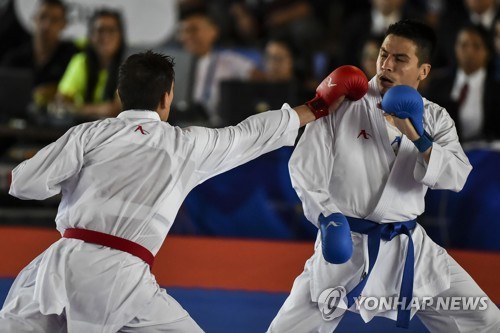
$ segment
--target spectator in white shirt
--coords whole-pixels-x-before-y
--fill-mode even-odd
[[[207,125],[216,126],[222,123],[217,111],[220,93],[220,81],[237,79],[246,80],[262,76],[255,63],[238,53],[226,50],[216,50],[216,44],[219,34],[217,23],[211,16],[207,10],[202,7],[188,8],[181,11],[179,34],[178,38],[184,49],[194,57],[192,72],[189,84],[191,106],[190,111],[195,120],[204,120],[208,121]]]
[[[492,53],[492,48],[488,33],[484,27],[474,24],[465,26],[460,29],[455,42],[455,53],[457,66],[440,71],[433,76],[424,96],[445,107],[455,121],[461,142],[482,139],[492,140],[500,138],[500,127],[498,126],[500,119],[498,108],[500,101],[500,86],[495,80],[489,66]]]

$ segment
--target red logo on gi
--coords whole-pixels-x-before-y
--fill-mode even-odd
[[[134,132],[140,131],[142,135],[146,135],[150,133],[149,132],[143,129],[141,125],[138,125]]]
[[[370,136],[371,138],[371,133],[370,135],[367,131],[366,133],[366,130],[362,129],[358,135],[357,137],[358,139],[361,135],[363,138],[364,139],[369,139]]]

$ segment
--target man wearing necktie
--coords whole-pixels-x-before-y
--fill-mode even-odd
[[[211,126],[216,126],[224,123],[217,111],[220,97],[220,82],[226,80],[240,79],[245,80],[262,75],[252,61],[236,53],[226,50],[216,50],[216,44],[219,34],[219,29],[216,22],[205,8],[189,7],[181,11],[179,39],[185,50],[194,57],[191,70],[191,80],[188,88],[189,94],[191,118],[195,121]]]
[[[424,95],[428,98],[445,107],[455,122],[461,141],[486,140],[500,139],[500,113],[496,111],[500,103],[500,84],[494,80],[494,75],[489,69],[489,63],[492,53],[492,49],[487,31],[482,26],[476,25],[468,25],[461,28],[457,36],[455,44],[455,51],[457,67],[440,71],[433,75]]]

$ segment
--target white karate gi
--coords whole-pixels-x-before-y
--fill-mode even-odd
[[[424,128],[434,139],[431,156],[428,165],[409,138],[403,136],[397,156],[390,145],[385,118],[376,104],[382,100],[374,77],[369,83],[369,92],[357,102],[345,101],[335,113],[308,125],[290,160],[289,167],[293,185],[303,203],[304,212],[309,221],[318,226],[318,217],[322,213],[326,216],[339,211],[347,216],[366,219],[381,223],[401,222],[414,219],[424,212],[424,196],[428,188],[458,191],[464,186],[467,177],[472,168],[460,145],[454,124],[446,110],[436,104],[424,99]],[[343,286],[348,294],[360,281],[368,266],[367,235],[352,233],[354,251],[350,261],[340,265],[327,263],[322,257],[321,242],[318,232],[314,255],[306,262],[304,272],[296,279],[290,295],[271,325],[269,332],[277,333],[332,332],[342,318],[329,321],[323,320],[317,305],[319,295],[326,289]],[[432,297],[445,294],[453,296],[471,295],[486,296],[472,279],[445,251],[428,237],[421,225],[412,230],[415,258],[413,295],[417,297]],[[408,236],[401,235],[388,242],[382,239],[377,260],[361,296],[392,297],[399,295],[408,241]],[[435,316],[437,312],[427,313],[423,311],[418,313],[425,325],[433,332],[442,332],[437,328],[448,326],[448,332],[467,332],[484,325],[478,332],[500,332],[500,311],[490,300],[488,310],[478,313],[453,311]],[[361,307],[360,314],[366,323],[376,316],[383,316],[396,320],[397,311],[371,310]],[[358,313],[354,305],[350,310]]]
[[[182,129],[161,121],[156,112],[135,110],[122,112],[118,117],[79,125],[71,129],[58,140],[40,151],[32,158],[19,165],[13,172],[13,179],[10,194],[22,199],[44,199],[63,192],[56,220],[57,229],[62,233],[69,228],[89,229],[121,237],[142,245],[154,254],[158,252],[184,199],[193,188],[207,179],[284,145],[293,145],[299,128],[298,114],[285,103],[282,110],[268,112],[251,117],[236,126],[222,129],[211,129],[196,127]],[[0,332],[134,332],[197,332],[202,331],[180,305],[158,286],[147,264],[137,257],[125,252],[73,239],[62,238],[52,245],[25,268],[16,279],[0,313]]]

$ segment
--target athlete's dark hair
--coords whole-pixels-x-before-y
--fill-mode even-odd
[[[135,109],[144,110],[155,110],[159,105],[163,106],[163,99],[166,94],[170,93],[175,77],[173,57],[150,51],[130,55],[121,66],[119,71],[118,86],[118,91],[122,104],[123,110]]]
[[[429,26],[421,22],[409,19],[405,19],[390,25],[386,33],[386,36],[393,35],[408,39],[414,42],[417,48],[416,52],[419,60],[419,66],[423,63],[430,63],[436,46],[437,40],[434,30]]]

